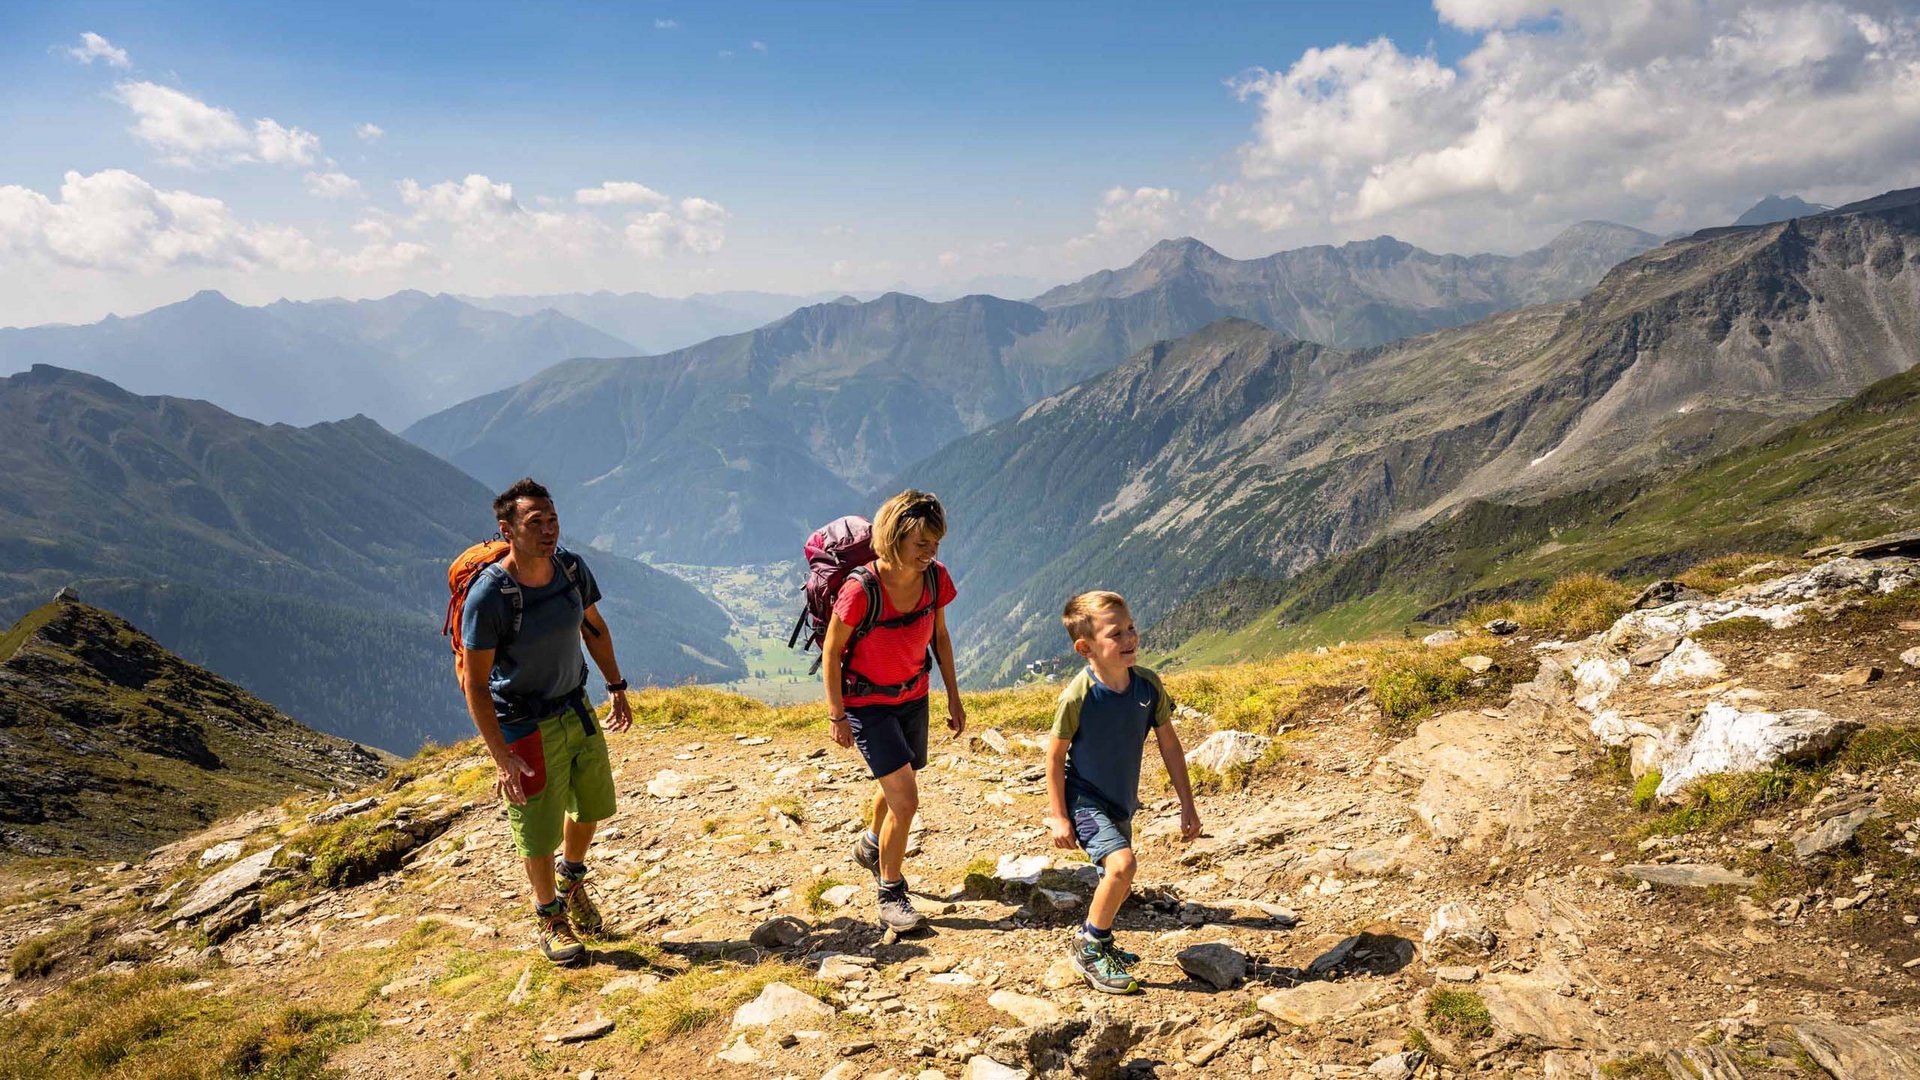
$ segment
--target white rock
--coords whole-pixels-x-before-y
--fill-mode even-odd
[[[983,1055],[976,1055],[969,1059],[961,1075],[961,1080],[1029,1080],[1030,1074],[1027,1070],[1006,1065]]]
[[[863,891],[860,886],[849,884],[835,885],[821,892],[821,900],[835,907],[845,907],[861,895]]]
[[[1221,773],[1249,764],[1259,759],[1271,743],[1271,737],[1238,730],[1215,731],[1185,755],[1189,767],[1197,765]]]
[[[184,921],[200,917],[225,905],[235,897],[258,886],[282,846],[275,845],[247,857],[220,871],[203,882],[180,908],[172,915],[172,921]]]
[[[1433,632],[1421,639],[1424,646],[1431,647],[1438,647],[1454,643],[1462,640],[1462,635],[1457,631],[1450,629],[1444,629]]]
[[[732,1022],[732,1028],[788,1026],[831,1020],[837,1012],[833,1007],[785,983],[774,982],[768,984],[754,1000],[740,1006],[735,1012]]]
[[[1911,667],[1920,668],[1920,645],[1907,650],[1899,655],[1899,659],[1901,663]]]
[[[1064,1014],[1060,1007],[1046,1000],[999,989],[988,998],[989,1006],[1007,1014],[1029,1027],[1040,1027],[1063,1019]]]
[[[724,1049],[713,1055],[717,1060],[737,1064],[755,1064],[761,1059],[761,1055],[751,1044],[745,1034],[740,1034]]]
[[[1033,898],[1047,905],[1056,911],[1074,910],[1085,904],[1086,899],[1076,892],[1046,888],[1036,888],[1033,893]]]
[[[1716,682],[1726,678],[1728,670],[1724,664],[1690,638],[1685,638],[1658,665],[1648,683],[1653,686],[1701,685]]]
[[[1699,778],[1707,775],[1758,771],[1778,761],[1812,760],[1835,748],[1862,725],[1856,721],[1838,718],[1814,709],[1795,709],[1777,713],[1740,710],[1718,702],[1710,704],[1689,738],[1666,753],[1656,797],[1668,799]]]
[[[676,799],[684,796],[690,783],[693,778],[671,769],[663,769],[651,780],[646,785],[646,791],[649,796],[662,799]]]
[[[1465,902],[1454,901],[1444,904],[1434,912],[1423,936],[1424,954],[1429,964],[1448,958],[1481,958],[1491,952],[1495,944],[1495,937],[1486,920],[1477,910]]]
[[[1589,657],[1578,662],[1572,670],[1575,704],[1589,713],[1598,711],[1601,703],[1615,690],[1631,670],[1631,663],[1624,658]]]
[[[238,857],[244,846],[244,839],[233,839],[212,846],[202,852],[198,861],[199,867],[203,869]]]
[[[1007,854],[1000,857],[996,865],[995,877],[1005,882],[1023,884],[1035,884],[1041,875],[1050,865],[1051,861],[1048,856],[1040,855],[1021,856],[1014,854]]]

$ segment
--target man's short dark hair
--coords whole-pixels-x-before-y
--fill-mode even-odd
[[[493,500],[493,509],[496,520],[513,522],[518,509],[518,499],[529,498],[551,501],[551,495],[543,485],[528,476],[515,482]]]

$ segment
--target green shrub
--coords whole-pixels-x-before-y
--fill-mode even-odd
[[[1641,776],[1634,785],[1630,801],[1634,809],[1644,811],[1651,809],[1654,804],[1657,790],[1663,779],[1662,774],[1657,771],[1649,771]]]

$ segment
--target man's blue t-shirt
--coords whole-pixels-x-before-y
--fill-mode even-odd
[[[497,562],[480,573],[469,589],[460,621],[463,648],[496,650],[489,682],[496,709],[506,710],[505,694],[522,700],[565,698],[583,687],[588,674],[582,651],[581,625],[584,614],[581,596],[589,606],[602,598],[593,574],[579,557],[565,551],[555,557],[573,561],[580,582],[577,589],[556,560],[552,581],[538,588],[521,587],[523,608],[518,636],[511,635],[512,604],[501,588],[507,573]],[[503,637],[513,637],[502,649]]]
[[[1105,685],[1086,667],[1063,689],[1058,701],[1053,735],[1070,742],[1065,767],[1065,785],[1070,804],[1076,797],[1093,797],[1115,819],[1130,818],[1138,807],[1138,788],[1145,740],[1150,730],[1171,719],[1172,703],[1157,675],[1146,667],[1133,666],[1127,690],[1116,692]]]

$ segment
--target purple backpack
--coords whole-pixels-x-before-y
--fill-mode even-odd
[[[814,531],[807,539],[804,550],[808,566],[804,589],[805,603],[789,639],[789,646],[803,652],[821,647],[839,590],[850,576],[859,581],[867,596],[866,615],[854,629],[843,659],[843,674],[852,690],[863,693],[900,692],[898,687],[874,687],[852,673],[848,664],[859,641],[877,626],[895,627],[910,624],[934,610],[938,602],[938,572],[929,565],[924,591],[925,602],[914,611],[885,621],[880,619],[882,604],[879,581],[870,568],[876,557],[872,544],[871,523],[864,517],[848,514]],[[817,672],[823,658],[816,655],[808,673]]]

